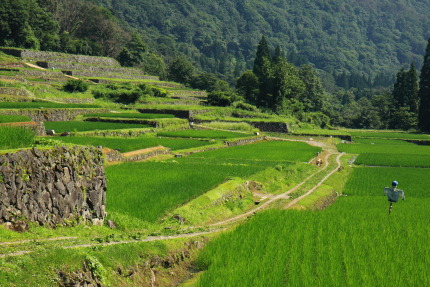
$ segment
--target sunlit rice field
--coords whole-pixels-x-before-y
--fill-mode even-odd
[[[198,282],[198,286],[429,286],[428,264],[430,263],[430,247],[427,243],[430,235],[430,221],[428,214],[430,203],[430,169],[396,168],[356,168],[344,191],[349,196],[338,198],[336,203],[323,211],[310,212],[273,210],[259,215],[247,223],[211,242],[199,258],[199,266],[205,271]],[[385,186],[389,186],[393,178],[399,181],[399,187],[406,191],[406,200],[394,204],[392,214],[388,214],[388,202],[382,191]]]

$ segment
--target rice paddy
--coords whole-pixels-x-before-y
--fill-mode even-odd
[[[160,162],[128,163],[106,167],[106,172],[109,180],[108,189],[108,204],[107,209],[116,213],[121,213],[151,222],[157,221],[167,211],[179,206],[215,187],[230,177],[246,177],[256,173],[268,167],[272,167],[281,162],[288,162],[305,160],[307,161],[315,155],[319,148],[311,147],[303,143],[279,142],[266,142],[253,144],[201,153],[197,156],[193,156]],[[297,159],[298,152],[294,149],[298,147],[307,150],[307,155]],[[281,151],[274,150],[279,147]]]
[[[430,222],[428,216],[430,200],[430,168],[392,167],[355,167],[346,184],[343,193],[347,196],[337,198],[336,203],[321,211],[272,210],[256,215],[253,219],[209,243],[199,258],[199,267],[204,270],[196,286],[428,286],[430,282],[427,269],[430,262],[430,247],[427,243],[430,235]],[[350,151],[393,159],[389,165],[398,166],[403,158],[392,154],[397,150],[403,150],[405,159],[408,155],[411,162],[418,161],[420,157],[427,158],[430,152],[426,147],[390,142],[377,141],[381,147],[375,148],[376,144],[364,144],[348,145]],[[406,200],[395,203],[391,214],[388,213],[389,204],[383,192],[384,187],[390,187],[392,180],[398,180],[400,189],[405,190]],[[373,149],[378,149],[378,154],[365,153]]]
[[[45,122],[45,128],[48,130],[53,130],[57,133],[68,132],[78,132],[100,130],[126,129],[141,128],[149,128],[149,125],[140,124],[120,123],[101,122],[79,121],[66,121],[64,122]]]
[[[163,132],[158,132],[158,136],[166,137],[189,138],[198,138],[221,139],[225,139],[238,138],[252,136],[254,135],[250,133],[240,133],[227,131],[207,130],[198,130],[190,129],[188,130],[183,130]]]
[[[100,146],[107,147],[111,149],[117,149],[123,152],[128,152],[141,149],[148,148],[161,145],[162,146],[170,148],[172,151],[176,150],[187,149],[212,144],[208,141],[193,139],[182,139],[166,138],[162,138],[147,136],[135,137],[131,138],[115,137],[93,137],[73,136],[71,137],[63,137],[57,138],[63,142],[83,145],[87,145]]]

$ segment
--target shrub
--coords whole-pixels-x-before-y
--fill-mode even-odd
[[[240,96],[233,92],[225,91],[213,91],[208,94],[208,102],[210,105],[219,106],[229,106],[234,102],[242,100]]]
[[[255,106],[251,104],[243,102],[244,101],[233,102],[232,106],[236,108],[248,111],[259,112],[258,108]]]
[[[88,90],[88,83],[85,82],[81,80],[77,80],[71,79],[73,80],[68,80],[64,86],[63,85],[63,90],[69,92],[84,92]]]

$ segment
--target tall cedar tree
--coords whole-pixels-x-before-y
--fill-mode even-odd
[[[418,124],[420,129],[425,132],[430,132],[430,40],[429,38],[428,43],[424,57],[424,62],[421,70],[420,81],[419,98],[420,102],[419,107]]]
[[[271,55],[267,40],[266,40],[265,36],[263,36],[258,45],[257,50],[255,61],[254,60],[253,73],[259,78],[263,77],[264,69],[265,62],[269,61],[269,63],[271,59]]]

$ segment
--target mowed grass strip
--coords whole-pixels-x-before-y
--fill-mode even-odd
[[[111,137],[90,137],[74,136],[72,137],[63,137],[57,138],[63,142],[83,145],[87,145],[100,146],[107,147],[111,149],[118,149],[122,152],[126,152],[153,147],[159,145],[170,148],[172,150],[178,150],[192,148],[212,144],[207,141],[198,140],[194,139],[176,139],[164,138],[150,137],[146,136],[133,138]]]
[[[0,102],[0,109],[26,109],[59,108],[100,108],[100,106],[99,105],[89,104],[65,104],[49,102]]]
[[[120,123],[98,122],[76,121],[67,121],[63,122],[45,122],[45,128],[48,130],[54,130],[58,133],[65,132],[79,132],[84,131],[105,130],[122,129],[145,128],[149,128],[149,125],[139,124]]]
[[[143,113],[96,113],[92,114],[87,114],[83,116],[86,117],[94,117],[113,118],[134,119],[152,119],[171,118],[175,118],[175,116],[170,114],[153,114],[147,113],[149,114]]]
[[[200,138],[221,139],[238,138],[252,136],[254,135],[251,133],[241,133],[225,131],[213,130],[198,130],[190,129],[188,130],[181,130],[175,131],[159,132],[157,136],[168,137],[191,138]]]

